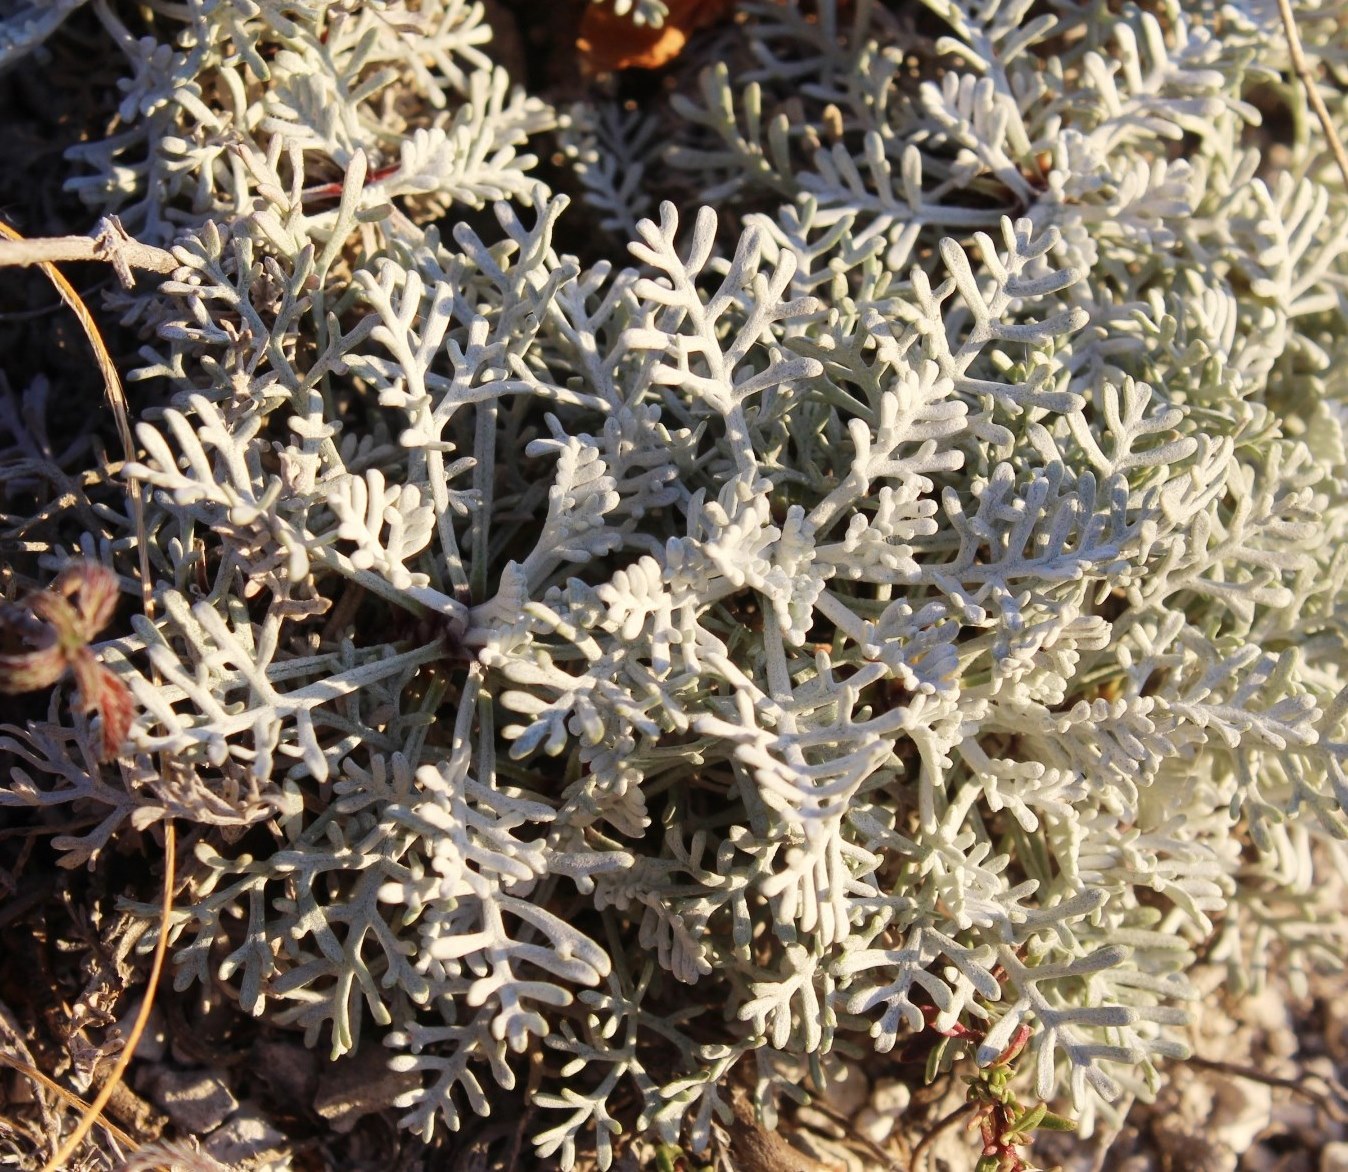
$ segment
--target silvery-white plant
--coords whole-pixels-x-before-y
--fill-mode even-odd
[[[72,865],[92,861],[112,837],[172,816],[207,826],[170,926],[178,983],[230,981],[244,1010],[296,1025],[335,1056],[374,1043],[422,1081],[395,1105],[426,1136],[520,1083],[531,1053],[545,1056],[536,1150],[570,1168],[580,1145],[610,1161],[619,1100],[639,1103],[637,1127],[702,1149],[745,1071],[769,1123],[803,1061],[825,1083],[841,1051],[890,1050],[927,1027],[977,1026],[984,1063],[1031,1023],[1033,1093],[1066,1097],[1085,1125],[1156,1089],[1161,1060],[1183,1056],[1196,960],[1224,963],[1241,983],[1336,957],[1323,876],[1346,863],[1347,195],[1295,90],[1273,5],[1129,5],[931,0],[916,27],[875,3],[743,4],[746,20],[692,44],[668,102],[639,112],[599,100],[562,116],[562,145],[613,258],[567,255],[568,198],[531,180],[527,146],[559,118],[490,63],[481,8],[461,0],[145,4],[140,36],[119,4],[93,3],[131,65],[117,133],[76,150],[80,194],[150,239],[173,240],[179,272],[129,310],[156,331],[139,375],[170,380],[169,404],[141,421],[129,481],[148,490],[156,612],[101,649],[141,707],[122,758],[100,765],[89,727],[59,712],[0,741],[20,761],[0,802],[105,809],[94,831],[58,842]],[[1291,105],[1296,135],[1275,167],[1261,152],[1256,90]],[[105,511],[82,551],[134,573],[129,519]],[[1301,8],[1302,37],[1336,71],[1333,12]],[[720,210],[659,204],[659,191],[695,192]]]

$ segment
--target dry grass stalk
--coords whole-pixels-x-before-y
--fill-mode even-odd
[[[1319,92],[1317,81],[1302,46],[1290,0],[1278,0],[1278,8],[1285,31],[1292,65],[1302,85],[1309,103],[1316,114],[1329,145],[1332,154],[1345,181],[1348,186],[1348,154],[1334,125],[1331,114]]]
[[[8,1066],[36,1082],[71,1107],[87,1112],[91,1110],[90,1105],[81,1098],[56,1082],[42,1071],[19,1058],[0,1052],[0,1062]],[[127,1133],[106,1118],[97,1120],[120,1144],[129,1149],[134,1149],[138,1146]]]

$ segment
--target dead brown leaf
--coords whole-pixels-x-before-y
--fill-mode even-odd
[[[658,69],[672,61],[683,49],[692,33],[715,22],[733,8],[734,0],[667,0],[668,14],[660,27],[634,24],[629,15],[617,16],[612,0],[605,0],[604,4],[590,4],[582,20],[577,45],[586,69],[593,74],[628,69]]]

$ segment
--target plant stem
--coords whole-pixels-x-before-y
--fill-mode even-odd
[[[73,261],[100,261],[112,263],[124,285],[132,285],[131,270],[136,269],[162,274],[172,273],[180,265],[172,253],[164,249],[142,243],[130,237],[112,217],[101,222],[99,232],[93,236],[63,236],[32,239],[0,239],[0,267],[40,265]]]

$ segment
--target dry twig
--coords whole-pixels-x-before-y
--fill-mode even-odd
[[[927,1151],[939,1135],[961,1119],[973,1115],[974,1105],[967,1103],[963,1103],[936,1122],[928,1129],[912,1152],[911,1165],[914,1172],[921,1172]]]
[[[0,241],[0,267],[42,265],[73,261],[100,261],[112,264],[123,284],[129,288],[133,283],[132,270],[141,270],[167,275],[179,266],[171,252],[137,241],[126,233],[114,216],[102,221],[98,234],[93,236],[65,236],[30,239],[6,233],[7,240]]]
[[[1290,0],[1278,0],[1278,7],[1287,39],[1289,52],[1293,68],[1302,84],[1308,100],[1318,119],[1346,185],[1348,185],[1348,154],[1333,122],[1332,116],[1319,92],[1317,80],[1304,53]]]
[[[1195,1055],[1185,1060],[1188,1065],[1263,1084],[1273,1088],[1282,1089],[1315,1103],[1336,1123],[1348,1123],[1348,1109],[1339,1093],[1338,1088],[1321,1076],[1312,1074],[1303,1075],[1297,1078],[1286,1078],[1270,1075],[1251,1066],[1204,1058]],[[1303,1080],[1308,1077],[1318,1078],[1330,1088],[1328,1094],[1307,1085]]]
[[[839,1127],[854,1147],[863,1149],[879,1162],[878,1166],[889,1172],[901,1172],[891,1153],[887,1152],[882,1146],[860,1132],[852,1119],[842,1112],[821,1101],[813,1101],[811,1106],[825,1115]]]

